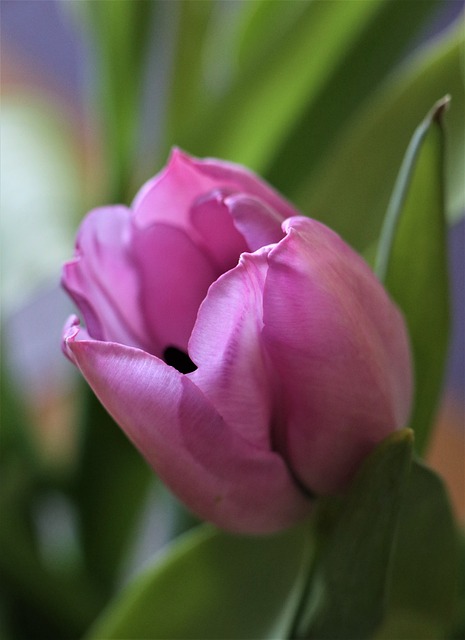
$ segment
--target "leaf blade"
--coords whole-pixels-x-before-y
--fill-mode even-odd
[[[409,473],[414,435],[409,429],[394,433],[381,443],[367,459],[342,502],[342,506],[336,504],[336,516],[330,513],[333,508],[331,499],[323,509],[323,518],[330,516],[329,530],[323,531],[324,537],[321,555],[314,574],[312,584],[303,614],[297,626],[297,637],[302,638],[334,639],[355,638],[362,640],[370,637],[383,615],[388,578],[388,569],[403,493]]]
[[[383,0],[374,0],[369,3],[352,3],[308,2],[297,23],[287,38],[282,38],[280,43],[259,66],[247,69],[199,124],[192,137],[181,143],[193,153],[210,155],[240,162],[258,171],[269,155],[277,137],[282,136],[304,104],[318,96],[318,91],[326,76],[342,56],[346,45],[356,38],[365,23]],[[312,56],[309,47],[310,41],[319,56]],[[328,33],[328,24],[333,26]]]
[[[438,40],[428,44],[386,80],[369,101],[349,122],[336,144],[327,152],[318,167],[290,196],[303,212],[321,220],[333,228],[357,249],[362,251],[378,239],[383,219],[402,158],[414,130],[432,105],[447,93],[452,96],[451,107],[445,119],[450,145],[447,151],[446,170],[453,178],[448,187],[447,198],[450,217],[458,216],[464,210],[465,192],[463,177],[465,158],[465,131],[463,125],[465,102],[462,63],[464,36],[462,29],[454,27]]]
[[[217,531],[208,525],[203,525],[183,537],[182,541],[174,546],[173,551],[133,583],[103,616],[90,633],[88,640],[120,638],[197,638],[201,639],[250,637],[259,638],[280,637],[285,634],[292,618],[296,594],[304,583],[298,573],[307,565],[308,541],[308,527],[300,527],[279,535],[265,538],[249,538],[230,535]]]
[[[414,461],[399,519],[399,526],[393,560],[388,615],[375,636],[376,640],[388,640],[395,637],[399,640],[424,640],[444,637],[451,624],[456,607],[458,572],[458,540],[450,505],[443,483],[433,471],[419,462]]]
[[[316,170],[325,154],[338,139],[345,126],[350,119],[400,60],[405,51],[420,30],[423,24],[438,4],[435,0],[423,2],[405,2],[401,0],[390,0],[381,4],[366,22],[355,40],[349,44],[319,93],[317,100],[310,101],[281,146],[267,169],[266,178],[277,188],[291,198],[302,181],[308,180],[312,172]],[[295,157],[305,161],[295,163]]]
[[[78,463],[74,479],[73,495],[77,509],[79,531],[85,563],[89,573],[105,594],[112,593],[115,581],[119,575],[125,555],[132,540],[133,533],[150,484],[154,477],[152,472],[117,424],[110,417],[90,389],[85,389],[85,405],[83,419],[83,431]]]
[[[388,210],[379,245],[377,264],[377,272],[393,298],[404,312],[411,340],[415,374],[415,390],[413,414],[410,423],[415,432],[417,449],[422,452],[426,447],[441,389],[443,372],[447,353],[450,320],[449,316],[448,275],[444,185],[444,134],[442,124],[442,115],[448,104],[448,98],[438,102],[415,132],[400,171]]]

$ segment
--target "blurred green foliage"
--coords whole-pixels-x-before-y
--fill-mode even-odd
[[[413,422],[419,450],[424,450],[441,382],[447,338],[447,287],[444,213],[454,217],[464,209],[464,150],[463,23],[455,25],[432,41],[420,43],[423,31],[444,4],[439,0],[372,0],[365,2],[242,0],[234,2],[183,0],[120,0],[116,2],[81,1],[60,4],[76,11],[92,44],[96,74],[92,104],[99,116],[108,175],[105,191],[109,202],[130,202],[140,170],[138,151],[147,123],[142,102],[149,88],[161,103],[151,125],[162,133],[157,149],[151,148],[146,178],[163,164],[173,143],[193,154],[215,156],[246,164],[266,177],[305,213],[325,221],[361,252],[380,242],[380,273],[408,318],[417,370],[417,398]],[[289,637],[292,627],[305,636],[312,625],[322,637],[341,637],[341,619],[332,613],[361,584],[359,606],[367,608],[365,629],[349,626],[360,637],[371,637],[379,617],[383,618],[377,638],[443,637],[461,625],[452,618],[455,529],[443,487],[435,475],[416,462],[403,493],[404,456],[394,457],[402,468],[394,479],[372,461],[371,481],[355,484],[347,503],[372,505],[336,513],[330,546],[318,551],[320,584],[338,584],[338,591],[324,589],[309,600],[304,577],[317,536],[304,527],[267,540],[239,539],[202,526],[168,547],[147,572],[115,599],[152,475],[88,390],[80,392],[83,408],[76,466],[54,475],[39,461],[20,398],[3,371],[0,551],[1,586],[0,631],[7,640],[79,638],[107,606],[91,637],[225,637]],[[59,493],[76,516],[78,536],[68,562],[51,566],[44,557],[37,520],[37,506],[51,491]],[[387,579],[383,571],[357,572],[351,556],[357,536],[366,536],[367,556],[361,555],[360,569],[382,539],[384,558],[393,553],[392,575]],[[427,119],[413,141],[390,198],[411,135],[435,102],[450,93],[452,106],[443,118],[448,142],[444,153],[444,133],[435,117]],[[164,92],[162,79],[154,76],[151,55],[165,47],[169,83]],[[397,542],[393,542],[397,510],[401,509]],[[377,536],[384,521],[386,538]],[[393,501],[376,496],[376,488]],[[219,606],[227,601],[227,615]]]
[[[450,319],[449,314],[448,262],[447,257],[444,175],[445,159],[442,120],[450,99],[443,99],[432,110],[415,132],[400,170],[387,213],[379,244],[377,270],[378,275],[403,312],[406,319],[411,341],[415,375],[415,395],[410,425],[415,431],[417,449],[421,452],[425,451],[437,408],[442,385],[443,371],[447,355]]]
[[[282,534],[260,538],[233,536],[213,529],[208,525],[202,525],[192,532],[187,533],[174,544],[170,554],[156,562],[124,591],[98,621],[88,637],[94,640],[123,638],[188,638],[207,639],[252,637],[257,640],[287,636],[294,617],[311,555],[312,545],[308,523]]]

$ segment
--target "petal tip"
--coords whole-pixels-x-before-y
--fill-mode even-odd
[[[78,317],[73,313],[67,320],[63,328],[62,335],[62,350],[65,356],[73,362],[74,362],[74,358],[72,352],[71,345],[75,340],[80,330],[80,321]]]
[[[174,145],[171,149],[169,158],[168,165],[172,162],[188,162],[192,160],[191,156],[179,147]]]

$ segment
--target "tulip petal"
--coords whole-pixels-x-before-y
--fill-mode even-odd
[[[193,226],[200,236],[203,247],[218,268],[218,274],[225,272],[237,265],[240,254],[248,249],[244,238],[235,226],[225,202],[226,193],[220,190],[215,190],[196,200],[191,208],[190,215]]]
[[[218,275],[218,271],[208,258],[182,229],[163,224],[155,224],[143,230],[137,229],[133,237],[133,245],[134,259],[137,264],[142,293],[141,300],[142,311],[153,340],[162,345],[162,350],[170,346],[186,351],[190,335],[196,319],[198,309],[207,292],[208,288]],[[162,352],[154,354],[162,356]]]
[[[132,231],[131,212],[125,207],[117,206],[92,210],[83,221],[79,230],[74,259],[64,265],[62,277],[63,286],[74,300],[83,314],[89,332],[95,339],[116,341],[153,350],[155,346],[147,342],[147,331],[140,313],[139,292],[139,284],[132,257],[131,249]]]
[[[256,197],[273,208],[283,219],[297,214],[296,210],[281,196],[265,182],[256,175],[236,164],[211,159],[199,160],[190,156],[175,147],[165,169],[143,186],[134,199],[133,207],[137,224],[142,227],[148,226],[155,222],[164,222],[191,231],[189,212],[192,203],[199,197],[216,189],[223,189],[247,194]]]
[[[186,156],[190,162],[199,172],[205,178],[207,177],[215,180],[217,184],[228,186],[238,192],[255,197],[273,209],[283,219],[298,215],[296,209],[280,194],[261,178],[251,171],[238,164],[215,159],[202,159],[190,158]]]
[[[282,382],[282,415],[276,430],[277,447],[305,486],[317,493],[332,492],[342,488],[361,460],[378,442],[395,428],[405,426],[408,417],[412,383],[408,342],[401,315],[364,261],[331,230],[313,220],[298,217],[286,221],[283,226],[288,236],[269,253],[269,265],[264,294],[264,342],[274,367]]]
[[[154,222],[165,223],[190,231],[191,227],[189,214],[192,203],[201,195],[209,192],[218,187],[218,182],[206,176],[202,176],[191,163],[189,157],[174,147],[166,167],[140,189],[133,202],[132,207],[135,213],[135,221],[141,227],[151,226]]]
[[[249,251],[254,252],[262,247],[270,244],[279,242],[284,236],[281,226],[282,224],[282,217],[274,210],[262,201],[255,198],[240,194],[227,197],[225,202],[234,221],[235,226],[246,240]]]
[[[73,323],[64,336],[65,347],[105,407],[168,486],[198,515],[232,531],[247,533],[267,533],[282,529],[305,517],[311,508],[311,503],[293,482],[284,463],[276,453],[259,449],[241,438],[221,417],[191,380],[157,358],[140,350],[114,343],[89,340]]]
[[[270,435],[270,425],[272,421],[272,391],[261,343],[261,333],[263,326],[263,290],[267,268],[268,248],[254,254],[243,254],[237,267],[221,276],[210,288],[200,310],[189,344],[189,355],[199,368],[188,376],[203,392],[230,426],[250,442],[262,448],[271,448]]]

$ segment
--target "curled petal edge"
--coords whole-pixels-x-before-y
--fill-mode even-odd
[[[201,517],[229,531],[251,534],[265,534],[280,531],[298,522],[307,516],[312,508],[312,503],[296,485],[283,459],[274,451],[259,448],[247,442],[224,422],[222,418],[192,381],[159,359],[139,349],[115,343],[92,340],[80,327],[75,317],[68,320],[63,337],[63,347],[66,354],[78,367],[104,406],[162,479],[186,505]]]
[[[235,192],[246,194],[260,199],[268,206],[272,207],[283,220],[298,213],[288,201],[256,174],[237,164],[210,158],[200,159],[190,156],[179,148],[174,147],[165,168],[141,187],[132,204],[137,224],[144,227],[156,222],[166,221],[191,230],[188,218],[189,205],[199,196],[215,189],[231,189]]]

